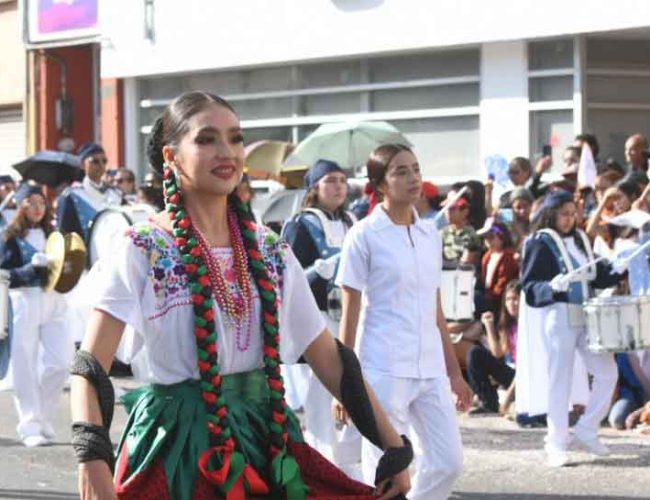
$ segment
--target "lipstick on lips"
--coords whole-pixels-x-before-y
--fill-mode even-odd
[[[235,175],[236,170],[236,166],[231,163],[223,163],[212,169],[211,173],[217,177],[223,180],[228,180]]]

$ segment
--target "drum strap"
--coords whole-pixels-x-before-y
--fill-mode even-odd
[[[323,211],[316,208],[306,208],[302,211],[315,215],[319,220],[324,236],[326,245],[330,247],[339,248],[341,247],[343,242],[341,238],[333,234],[330,220],[323,212]],[[345,214],[351,223],[347,225],[347,221],[344,221],[348,227],[355,223],[357,220],[353,213],[346,211]]]
[[[72,442],[75,452],[80,463],[98,459],[105,460],[113,471],[114,465],[113,447],[110,440],[109,432],[113,417],[114,401],[114,392],[112,384],[108,376],[99,362],[91,353],[79,349],[75,356],[70,370],[71,374],[80,376],[88,380],[95,389],[102,418],[102,426],[88,422],[73,422],[72,429],[73,433]]]

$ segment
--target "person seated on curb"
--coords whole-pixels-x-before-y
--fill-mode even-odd
[[[470,414],[496,413],[507,414],[509,405],[513,401],[516,352],[518,322],[519,300],[522,286],[518,280],[512,280],[506,286],[500,310],[498,326],[496,323],[494,315],[490,310],[482,313],[481,320],[486,332],[487,348],[480,344],[475,345],[467,354],[467,372],[470,385],[480,401],[479,406],[470,411]],[[492,379],[502,386],[507,389],[506,397],[500,409],[496,387],[492,383]]]
[[[617,396],[609,412],[608,421],[612,427],[621,430],[626,428],[626,419],[633,412],[643,407],[650,398],[650,349],[641,351],[619,353],[615,354],[619,375],[619,384]]]

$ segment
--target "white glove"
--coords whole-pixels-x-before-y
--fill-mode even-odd
[[[624,258],[616,258],[611,264],[612,271],[617,274],[623,274],[628,268],[630,263],[628,259]]]
[[[570,283],[570,279],[567,275],[563,274],[558,274],[552,279],[550,283],[551,289],[555,292],[567,292],[569,288]]]
[[[31,265],[35,267],[47,267],[49,262],[49,260],[46,254],[41,252],[34,253],[31,259]]]
[[[325,260],[321,259],[317,259],[313,265],[314,269],[319,276],[325,280],[331,280],[334,276],[335,271],[337,263],[336,259],[327,259]]]

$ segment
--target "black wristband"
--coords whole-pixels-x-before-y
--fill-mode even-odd
[[[106,429],[110,429],[113,416],[115,398],[112,384],[108,376],[99,362],[91,353],[80,349],[76,353],[70,371],[71,374],[81,376],[87,379],[95,389],[102,418],[102,422]]]
[[[408,468],[414,457],[413,451],[411,443],[407,437],[403,435],[401,437],[404,443],[403,447],[392,447],[387,449],[379,461],[376,472],[375,481],[376,485],[387,479]]]
[[[95,460],[104,460],[109,466],[112,473],[114,470],[115,460],[113,448],[108,431],[105,427],[88,422],[79,421],[72,424],[72,445],[79,463],[82,463]]]

